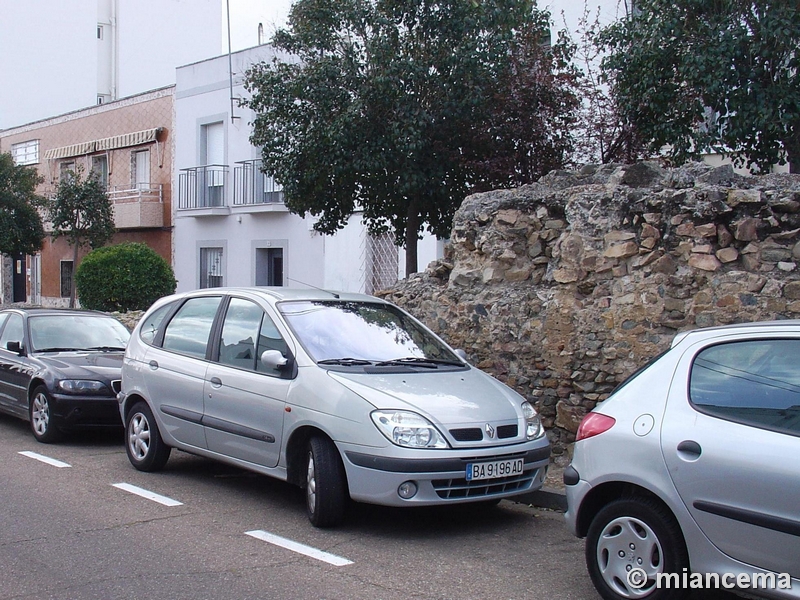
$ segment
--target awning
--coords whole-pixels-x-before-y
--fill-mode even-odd
[[[144,144],[156,141],[160,128],[156,128],[114,136],[95,141],[97,151],[109,150]]]
[[[57,148],[47,150],[44,155],[46,159],[57,159],[83,155],[95,152],[96,142],[92,141],[90,142],[85,142]]]
[[[94,152],[110,150],[149,143],[157,141],[157,136],[161,128],[154,128],[141,131],[123,134],[101,139],[47,150],[44,155],[45,159],[58,159],[89,154]]]

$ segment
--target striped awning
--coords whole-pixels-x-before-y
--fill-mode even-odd
[[[141,131],[123,134],[97,140],[75,144],[47,150],[43,156],[47,159],[58,159],[84,155],[100,151],[104,151],[150,143],[156,141],[161,128],[154,128]]]

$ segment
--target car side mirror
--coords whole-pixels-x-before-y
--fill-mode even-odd
[[[260,360],[265,367],[272,370],[280,370],[286,367],[290,361],[278,350],[265,350],[261,355]]]
[[[455,354],[465,362],[468,362],[468,360],[466,352],[462,349],[455,349]]]
[[[6,349],[11,352],[17,353],[20,356],[24,354],[24,351],[21,342],[17,341],[9,341],[6,345]]]

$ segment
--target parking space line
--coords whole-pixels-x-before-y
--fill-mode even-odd
[[[125,483],[116,483],[111,485],[119,489],[159,503],[163,505],[173,507],[183,505],[183,503],[165,496]]]
[[[336,566],[346,566],[354,562],[344,558],[273,534],[260,530],[254,530],[244,533],[247,535],[275,545]]]
[[[50,465],[59,468],[68,468],[72,465],[34,452],[26,451],[20,451],[19,454],[39,461]]]

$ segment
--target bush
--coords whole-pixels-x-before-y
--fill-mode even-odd
[[[82,307],[93,310],[126,312],[132,310],[144,310],[160,297],[173,293],[176,288],[176,280],[171,266],[159,255],[144,243],[126,243],[99,248],[92,251],[81,262],[75,274],[76,291]]]

